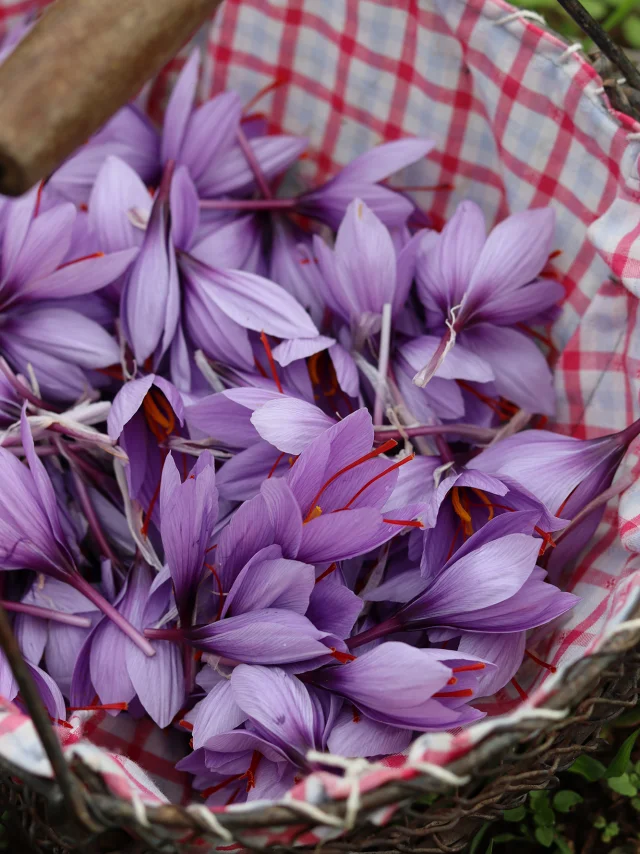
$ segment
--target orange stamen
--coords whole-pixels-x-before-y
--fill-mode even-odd
[[[270,479],[272,477],[276,470],[283,457],[285,456],[285,452],[282,452],[277,458],[275,462],[269,472],[266,479]]]
[[[185,720],[180,720],[178,723],[179,726],[186,730],[190,732],[192,732],[194,728],[192,723],[189,722]]]
[[[348,653],[340,652],[334,647],[330,647],[331,656],[337,660],[341,664],[345,664],[356,659],[356,656],[352,655]]]
[[[494,517],[494,506],[488,497],[484,493],[483,491],[472,487],[471,489],[489,509],[489,515],[487,521],[491,521]]]
[[[347,510],[368,487],[394,470],[398,469],[415,458],[415,454],[412,454],[393,464],[381,472],[364,484],[342,509]]]
[[[64,263],[60,265],[57,269],[62,269],[71,265],[84,261],[96,258],[104,257],[104,252],[97,252],[84,256],[80,257]]]
[[[264,331],[262,331],[260,337],[265,350],[271,371],[278,391],[282,394],[283,390],[277,373],[275,360],[274,360],[270,345]]]
[[[472,689],[461,689],[461,690],[449,692],[440,692],[433,695],[434,698],[454,698],[471,697],[474,693]]]
[[[205,561],[205,566],[212,572],[218,588],[219,598],[219,604],[217,616],[218,622],[221,618],[222,612],[224,605],[224,594],[222,586],[221,581],[216,571],[214,566],[206,562]]]
[[[334,562],[315,580],[315,585],[321,581],[326,577],[335,571],[338,563]]]
[[[534,654],[528,650],[525,650],[525,655],[528,657],[540,666],[548,670],[552,673],[556,673],[558,669],[554,666],[544,661],[539,658]]]
[[[321,385],[318,369],[318,362],[322,353],[317,353],[309,357],[307,361],[307,366],[309,375],[311,380],[313,384],[317,385]]]
[[[396,440],[390,439],[378,447],[367,454],[344,467],[329,478],[320,489],[310,504],[311,508],[304,521],[309,521],[309,517],[319,503],[319,499],[324,492],[337,478],[365,462],[376,457],[397,446]]]

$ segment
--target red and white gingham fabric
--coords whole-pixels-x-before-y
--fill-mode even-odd
[[[561,355],[556,370],[558,404],[555,429],[585,439],[623,428],[639,416],[640,322],[637,297],[640,293],[640,126],[608,107],[599,77],[577,52],[543,30],[535,20],[498,0],[279,0],[225,0],[207,40],[203,95],[234,87],[246,102],[271,82],[281,84],[259,103],[272,128],[309,137],[308,157],[302,162],[299,179],[306,184],[323,181],[355,156],[381,142],[412,134],[436,139],[435,151],[395,179],[396,186],[451,187],[415,193],[418,201],[438,225],[451,215],[460,199],[471,198],[481,205],[491,226],[512,211],[552,204],[558,219],[554,272],[566,289],[564,310],[553,331]],[[340,832],[320,810],[328,797],[348,797],[357,806],[358,793],[374,788],[386,780],[414,775],[418,765],[446,777],[446,763],[517,716],[551,714],[538,708],[568,664],[601,646],[621,625],[640,599],[640,490],[631,488],[621,501],[619,537],[617,507],[610,505],[595,538],[565,586],[582,599],[568,619],[534,640],[538,654],[560,670],[554,677],[529,661],[517,677],[530,696],[522,703],[510,688],[483,704],[491,717],[462,733],[423,735],[407,757],[394,757],[382,765],[350,768],[345,776],[314,774],[289,794],[289,801],[319,823],[315,831],[298,840],[306,844]],[[149,722],[121,718],[73,718],[74,729],[64,731],[66,751],[78,753],[103,772],[112,791],[133,799],[138,808],[162,800],[189,801],[188,780],[172,768],[176,752],[185,746],[180,732],[158,733]],[[10,708],[0,714],[0,753],[41,774],[49,770],[30,723]],[[180,58],[145,93],[151,114],[158,115],[174,74],[181,65]],[[4,2],[0,7],[0,25],[4,27],[45,2]],[[291,832],[255,834],[255,844],[292,839]],[[372,818],[384,822],[394,810],[387,808]],[[148,770],[157,787],[134,764]],[[255,805],[230,808],[251,811]]]

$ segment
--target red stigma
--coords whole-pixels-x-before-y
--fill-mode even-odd
[[[278,390],[282,395],[283,391],[277,372],[275,361],[267,337],[262,330],[260,337],[265,350],[274,381]]]
[[[315,585],[321,581],[326,577],[334,572],[337,567],[337,562],[333,562],[315,581]]]
[[[285,455],[285,452],[282,452],[277,458],[275,462],[271,468],[267,476],[267,480],[271,478],[275,472],[279,464]]]
[[[218,622],[221,618],[222,612],[224,605],[224,594],[222,586],[221,581],[213,565],[205,562],[205,566],[211,571],[214,577],[218,589],[219,597],[219,604],[217,616]]]
[[[243,110],[243,114],[246,118],[249,112],[262,98],[281,87],[289,82],[289,74],[281,74],[280,76],[262,88],[248,101]]]
[[[465,665],[457,667],[452,668],[452,672],[455,673],[477,671],[485,669],[486,665],[482,662],[479,662],[468,665]]]
[[[101,704],[94,704],[83,707],[67,707],[67,712],[92,711],[102,711],[100,710],[109,711],[128,711],[128,703],[124,702],[119,703]]]
[[[394,470],[398,469],[415,458],[415,454],[412,454],[395,463],[375,476],[362,486],[342,509],[345,510],[349,508],[360,496],[364,492],[375,482],[390,473]]]
[[[194,728],[192,723],[189,722],[185,720],[180,720],[178,723],[179,726],[189,732],[192,732]]]
[[[424,524],[418,520],[399,520],[383,518],[382,520],[384,523],[396,525],[404,527],[411,527],[419,529],[424,529]]]
[[[37,217],[40,211],[41,204],[43,192],[46,180],[42,180],[39,184],[37,192],[36,201],[34,209],[34,218]]]
[[[361,719],[361,716],[356,706],[352,704],[353,720],[354,723],[359,723]]]
[[[62,269],[71,265],[95,258],[99,258],[104,257],[104,252],[97,252],[84,256],[80,257],[64,263],[60,265],[57,269]]]
[[[367,461],[376,457],[397,446],[398,442],[389,438],[386,442],[362,457],[344,467],[330,477],[322,486],[310,504],[311,509],[303,521],[308,522],[317,505],[320,498],[324,492],[337,478]]]
[[[356,656],[352,655],[348,653],[340,652],[334,647],[330,647],[331,656],[337,660],[341,664],[345,664],[350,662],[356,659]]]
[[[537,664],[552,673],[556,673],[558,669],[554,666],[544,661],[539,658],[534,654],[528,650],[525,650],[525,655]]]
[[[471,697],[474,693],[472,689],[461,689],[461,690],[449,692],[440,692],[433,695],[434,698],[460,698]]]

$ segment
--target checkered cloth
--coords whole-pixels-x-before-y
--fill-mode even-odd
[[[310,143],[301,178],[309,185],[326,179],[355,156],[381,142],[412,134],[436,139],[435,152],[394,179],[397,186],[452,188],[416,191],[415,198],[438,224],[451,215],[460,199],[471,198],[482,206],[490,225],[514,211],[551,204],[557,213],[555,275],[567,289],[564,310],[553,331],[560,354],[556,369],[558,404],[555,430],[587,439],[619,430],[639,416],[638,381],[640,374],[640,179],[636,165],[640,151],[640,125],[610,109],[599,78],[576,49],[546,32],[533,14],[515,11],[501,0],[316,0],[225,0],[207,37],[203,95],[233,87],[245,102],[275,80],[281,84],[259,103],[272,129],[308,136]],[[446,776],[446,763],[504,725],[523,715],[549,717],[542,704],[565,669],[572,661],[600,648],[637,606],[640,586],[640,490],[631,487],[620,503],[620,538],[617,507],[612,502],[594,539],[565,586],[582,599],[571,615],[533,640],[535,652],[559,669],[555,676],[528,662],[517,677],[530,699],[523,704],[510,686],[483,704],[490,717],[461,733],[425,734],[407,755],[373,767],[351,767],[345,776],[315,773],[289,794],[289,801],[318,822],[316,830],[299,840],[307,844],[340,832],[320,810],[327,798],[348,796],[356,807],[359,794],[392,779],[414,776],[420,769]],[[190,798],[187,780],[173,769],[173,759],[185,744],[179,732],[158,733],[148,721],[80,716],[72,719],[73,730],[64,730],[65,751],[78,752],[104,775],[113,792],[133,799],[139,808],[167,799],[184,802]],[[44,775],[49,770],[29,721],[10,708],[0,714],[0,753]],[[181,59],[176,58],[168,71],[144,92],[149,110],[157,116]],[[42,3],[3,1],[0,22],[5,26]],[[254,843],[289,839],[289,831],[255,834]],[[385,822],[393,812],[390,807],[371,818]],[[260,806],[248,805],[232,809],[250,811]]]

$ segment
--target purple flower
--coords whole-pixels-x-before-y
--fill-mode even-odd
[[[461,204],[440,235],[430,232],[423,238],[418,256],[417,275],[418,294],[425,308],[428,328],[442,335],[440,346],[416,375],[414,382],[424,387],[457,339],[493,370],[497,392],[528,411],[552,415],[555,406],[551,374],[542,354],[528,336],[514,327],[523,322],[536,322],[551,312],[563,296],[563,289],[557,282],[540,277],[552,244],[555,218],[552,208],[530,210],[510,216],[487,236],[482,211],[477,205],[468,201]]]
[[[144,377],[125,383],[114,399],[107,421],[108,434],[113,439],[117,440],[128,456],[129,460],[126,470],[130,496],[141,504],[147,512],[144,534],[155,510],[159,490],[163,464],[168,452],[167,441],[184,422],[184,410],[180,394],[170,382],[153,373]]]
[[[68,533],[51,480],[42,462],[37,456],[24,407],[21,418],[21,439],[28,465],[24,466],[7,450],[0,448],[0,468],[2,472],[0,495],[0,508],[2,519],[0,526],[0,567],[4,570],[28,569],[69,584],[107,615],[121,631],[129,635],[147,657],[154,654],[153,648],[91,585],[79,572],[76,565],[76,551]]]
[[[0,307],[3,317],[0,333],[0,349],[17,370],[26,373],[30,365],[43,392],[54,399],[68,400],[80,397],[90,389],[88,371],[106,367],[119,361],[119,350],[116,342],[99,324],[74,308],[70,299],[94,293],[120,276],[133,260],[136,252],[128,249],[104,255],[99,253],[83,258],[74,258],[70,250],[77,213],[72,204],[57,205],[38,214],[38,190],[34,189],[18,200],[6,203],[0,266]]]
[[[301,196],[297,201],[297,208],[301,213],[320,219],[337,230],[350,204],[356,199],[361,199],[383,223],[390,227],[403,225],[415,209],[413,202],[399,193],[379,183],[394,173],[425,157],[433,147],[433,141],[421,139],[404,139],[383,144],[359,156],[348,164],[332,179],[324,185]]]
[[[148,358],[156,367],[165,352],[170,349],[171,373],[175,383],[183,390],[190,391],[192,367],[186,335],[207,354],[246,368],[254,368],[248,329],[284,338],[317,336],[317,330],[304,309],[282,288],[259,275],[233,268],[247,263],[255,244],[255,232],[249,219],[237,220],[217,230],[203,233],[199,229],[199,210],[196,189],[185,167],[179,167],[172,176],[173,166],[168,166],[146,222],[147,210],[139,207],[144,188],[124,163],[111,159],[105,164],[97,180],[92,199],[92,218],[98,228],[115,244],[139,245],[140,237],[130,219],[132,210],[145,230],[138,256],[129,273],[122,296],[123,322],[136,360],[141,366]]]
[[[418,649],[403,643],[390,641],[380,644],[347,664],[319,669],[310,675],[312,682],[347,699],[364,715],[381,724],[402,729],[423,731],[449,728],[481,718],[483,714],[465,704],[474,697],[479,672],[492,666],[464,654],[436,649]],[[455,690],[446,690],[455,674]],[[474,669],[480,663],[481,670]]]

